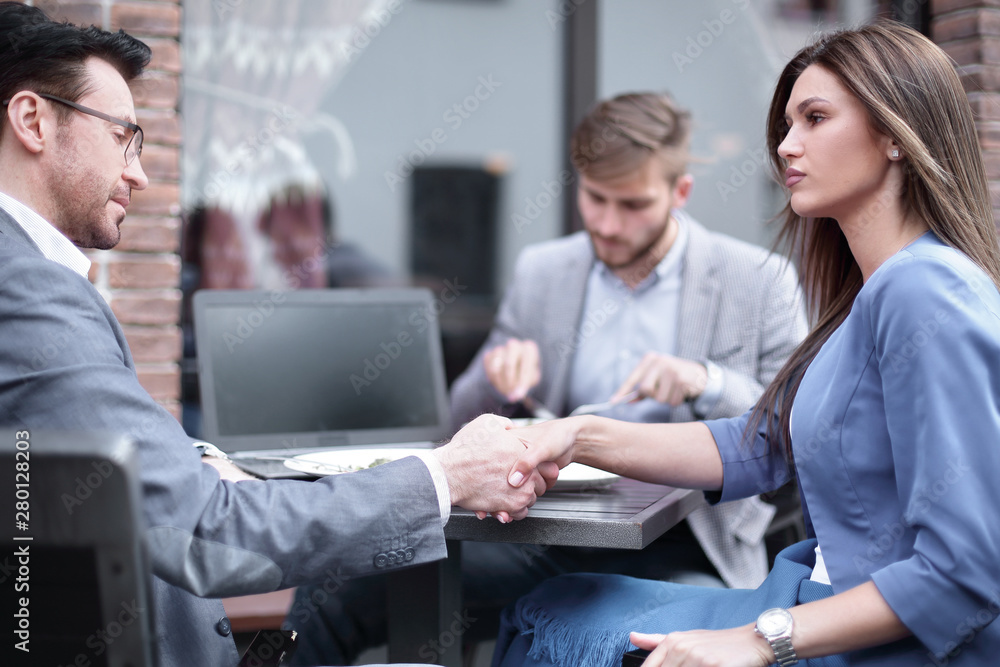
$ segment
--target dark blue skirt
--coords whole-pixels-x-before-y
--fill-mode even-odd
[[[714,589],[614,575],[582,574],[564,575],[548,580],[504,611],[493,661],[493,667],[601,667],[618,667],[625,652],[634,648],[628,640],[629,632],[660,633],[698,629],[726,629],[754,622],[763,610],[775,607],[786,608],[831,596],[833,587],[809,580],[815,558],[816,540],[808,540],[784,549],[776,558],[774,568],[758,589]],[[889,657],[900,658],[900,648],[912,659],[919,654],[919,645],[911,641],[905,646],[889,645],[866,654],[877,661]],[[799,662],[810,667],[845,667],[856,662],[842,655]]]

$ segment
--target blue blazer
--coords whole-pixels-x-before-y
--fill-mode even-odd
[[[388,550],[411,549],[410,566],[447,557],[436,491],[426,466],[412,457],[356,474],[329,477],[315,482],[283,481],[225,482],[204,463],[176,419],[140,386],[122,329],[105,300],[85,278],[45,258],[19,225],[0,209],[0,425],[16,428],[97,429],[129,434],[138,445],[144,517],[153,573],[158,650],[162,667],[201,665],[235,666],[239,659],[219,597],[272,591],[308,583],[335,585],[338,580],[385,571],[389,566],[376,557]],[[37,489],[34,493],[63,493],[61,489]]]
[[[780,484],[792,474],[798,475],[804,505],[820,545],[835,593],[872,580],[896,614],[923,646],[926,664],[994,665],[1000,652],[1000,624],[991,622],[1000,612],[1000,431],[1000,295],[989,277],[968,259],[929,232],[882,264],[863,286],[847,319],[825,344],[809,368],[795,399],[792,418],[794,471],[768,449],[762,432],[748,447],[739,445],[747,417],[708,422],[725,461],[722,499],[741,497]],[[883,656],[872,665],[920,664],[899,654],[896,660]]]

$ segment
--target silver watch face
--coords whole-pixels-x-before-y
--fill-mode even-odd
[[[771,637],[785,634],[789,631],[792,621],[792,616],[787,610],[778,608],[765,611],[759,616],[756,626],[759,631],[765,636]]]

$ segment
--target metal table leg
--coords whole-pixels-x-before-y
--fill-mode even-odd
[[[389,573],[387,602],[388,636],[388,658],[391,663],[401,662],[438,664],[447,667],[462,667],[462,637],[468,625],[461,612],[461,541],[447,540],[448,559]]]

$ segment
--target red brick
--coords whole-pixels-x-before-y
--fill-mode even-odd
[[[965,9],[985,7],[1000,7],[1000,0],[932,0],[931,5],[932,15],[938,17],[947,13]]]
[[[989,183],[990,195],[993,209],[1000,209],[1000,181],[993,181]]]
[[[71,2],[55,0],[38,0],[33,4],[41,9],[52,19],[58,21],[67,21],[74,24],[86,27],[92,25],[103,26],[102,8],[100,2]]]
[[[176,37],[180,35],[181,20],[180,7],[175,3],[152,2],[115,2],[111,10],[111,21],[112,29],[116,30],[120,28],[131,34],[138,36],[159,36]]]
[[[144,109],[140,108],[136,110],[137,120],[144,132],[144,144],[152,143],[164,145],[180,146],[182,137],[180,116],[175,109]]]
[[[149,215],[178,216],[180,212],[180,189],[178,183],[153,182],[145,190],[133,192],[132,201],[128,210],[129,214],[136,215]]]
[[[180,370],[177,364],[159,363],[157,364],[137,364],[137,373],[140,383],[153,398],[159,401],[168,401],[180,399]]]
[[[162,288],[175,288],[179,286],[180,268],[180,257],[171,254],[153,255],[129,254],[122,253],[108,264],[109,286],[114,289],[120,288],[137,289]]]
[[[937,44],[984,35],[1000,36],[1000,11],[992,9],[978,8],[953,12],[934,19],[932,23],[932,37]]]
[[[991,181],[996,180],[1000,180],[1000,151],[984,151],[983,157],[986,169],[987,179]]]
[[[148,38],[142,40],[152,49],[152,58],[148,68],[154,70],[160,70],[175,73],[181,73],[181,55],[180,44],[176,39],[166,38]]]
[[[958,68],[958,72],[964,88],[967,93],[986,92],[995,92],[1000,91],[1000,65],[967,64]]]
[[[953,12],[933,18],[931,22],[931,38],[935,43],[940,44],[968,38],[978,34],[978,10],[962,10],[957,12]]]
[[[969,93],[969,102],[977,122],[1000,120],[1000,93],[986,92]]]
[[[182,352],[182,341],[180,329],[176,326],[157,327],[127,325],[123,326],[135,363],[174,362],[181,358]]]
[[[162,109],[173,109],[177,107],[179,100],[180,87],[178,75],[165,72],[150,71],[132,83],[130,87],[136,107],[146,107]]]
[[[181,302],[181,291],[176,289],[165,289],[161,290],[122,290],[113,292],[110,304],[115,315],[122,324],[153,325],[174,325],[178,322]]]
[[[977,133],[979,137],[980,144],[984,151],[1000,149],[1000,121],[985,121],[977,123]]]
[[[162,146],[146,141],[144,135],[143,151],[140,159],[143,169],[150,181],[177,181],[180,176],[180,149],[175,146]]]
[[[981,64],[1000,64],[1000,37],[990,36],[978,36],[970,39],[961,40],[939,44],[944,51],[960,65]]]
[[[175,253],[179,251],[180,237],[180,220],[176,218],[129,216],[121,227],[121,240],[115,248],[120,251],[141,252]]]

